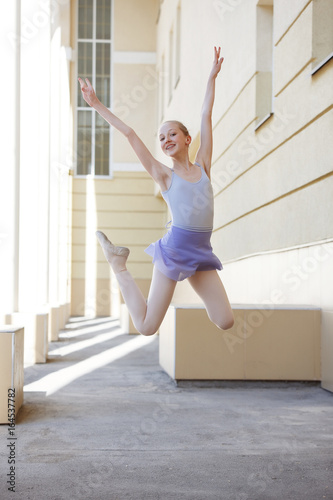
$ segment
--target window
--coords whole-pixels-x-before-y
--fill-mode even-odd
[[[333,57],[333,0],[313,0],[313,15],[312,36],[313,44],[312,48],[313,64],[313,74],[317,71],[327,62]]]
[[[78,41],[77,45],[78,63],[78,75],[89,79],[94,87],[100,100],[109,108],[111,99],[111,0],[78,0]],[[83,99],[79,90],[77,100],[77,115],[76,119],[77,127],[76,145],[77,153],[77,175],[99,175],[108,176],[110,172],[110,127]]]
[[[271,115],[273,109],[273,97],[272,84],[273,62],[273,0],[259,0],[257,5],[256,18],[257,27],[256,28],[257,33],[256,54],[256,104],[257,128]]]

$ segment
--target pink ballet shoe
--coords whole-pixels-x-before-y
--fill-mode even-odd
[[[125,264],[130,251],[127,247],[117,246],[113,245],[104,233],[100,231],[97,231],[96,234],[98,240],[103,250],[105,257],[116,273],[125,270],[126,268]]]

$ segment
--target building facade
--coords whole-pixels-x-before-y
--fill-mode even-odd
[[[94,237],[95,229],[105,230],[116,242],[131,247],[129,268],[146,294],[153,267],[143,248],[163,235],[168,216],[163,199],[122,136],[108,128],[80,99],[77,75],[90,77],[104,103],[135,129],[154,154],[163,162],[156,133],[163,120],[176,119],[184,122],[192,135],[191,159],[199,146],[200,111],[215,44],[221,46],[225,59],[217,82],[213,118],[214,144],[212,178],[215,196],[214,250],[225,265],[221,275],[232,303],[317,306],[322,309],[322,377],[327,387],[333,388],[332,358],[333,352],[333,197],[332,98],[333,4],[331,0],[102,0],[12,1],[1,28],[8,77],[5,103],[5,168],[1,185],[1,249],[1,312],[7,322],[16,311],[36,314],[42,310],[59,312],[58,329],[68,316],[124,314],[124,306],[119,303],[117,288]],[[185,282],[176,291],[175,300],[186,303],[198,300]]]

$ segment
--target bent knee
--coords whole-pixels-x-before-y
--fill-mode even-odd
[[[222,318],[218,318],[218,320],[217,321],[213,321],[218,328],[222,330],[227,330],[232,328],[234,324],[234,318],[233,314],[231,314]]]
[[[231,329],[234,325],[234,318],[233,316],[228,319],[227,319],[223,322],[222,323],[221,328],[222,330],[226,330]]]
[[[152,325],[147,324],[143,324],[141,325],[135,326],[138,331],[141,335],[147,336],[151,336],[157,333],[158,327],[158,326],[151,324]]]
[[[156,329],[151,330],[153,329],[142,329],[144,330],[139,332],[139,333],[145,336],[151,336],[155,334],[156,332],[157,334],[157,329],[155,330]]]

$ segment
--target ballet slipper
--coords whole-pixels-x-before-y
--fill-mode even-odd
[[[96,235],[98,240],[103,250],[105,256],[110,265],[115,273],[118,273],[122,271],[126,271],[126,261],[130,252],[129,248],[113,245],[111,242],[103,232],[97,230]]]

